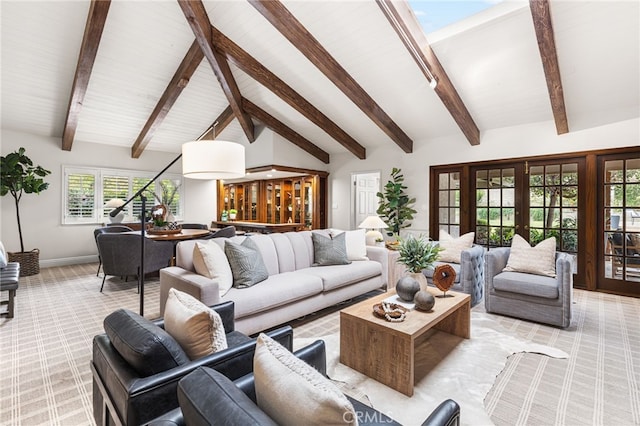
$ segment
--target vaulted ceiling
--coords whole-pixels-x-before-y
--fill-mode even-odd
[[[75,142],[88,142],[128,147],[135,159],[148,150],[178,152],[182,143],[203,136],[215,124],[215,137],[250,145],[265,126],[326,164],[332,154],[345,152],[364,160],[367,150],[386,145],[411,153],[416,143],[426,143],[442,136],[457,135],[460,144],[483,144],[483,131],[555,119],[557,134],[577,131],[640,116],[640,3],[636,1],[506,1],[461,22],[425,36],[405,1],[278,1],[274,0],[200,1],[1,1],[2,37],[2,128],[61,138],[61,149],[72,150]]]

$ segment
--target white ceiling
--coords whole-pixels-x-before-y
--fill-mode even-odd
[[[176,1],[112,1],[74,141],[131,147],[195,38]],[[428,35],[432,47],[482,133],[491,129],[553,119],[528,2],[506,1],[465,20]],[[374,1],[283,1],[286,6],[417,145],[444,135],[459,135],[460,144],[468,143],[446,108],[427,82]],[[551,0],[551,11],[570,132],[640,116],[640,1],[565,1]],[[90,1],[1,1],[2,128],[61,138]],[[212,24],[297,91],[366,148],[395,143],[246,1],[203,1]],[[146,149],[178,153],[182,142],[199,137],[228,104],[208,63],[204,59]],[[330,154],[343,153],[346,149],[267,89],[232,65],[241,94]],[[235,119],[218,137],[249,144]]]

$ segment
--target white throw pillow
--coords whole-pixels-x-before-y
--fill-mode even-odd
[[[224,250],[214,241],[211,240],[207,242],[196,242],[193,251],[193,262],[195,271],[199,274],[211,279],[218,281],[220,297],[223,297],[233,285],[233,277],[231,268]]]
[[[166,330],[180,345],[190,359],[194,360],[227,348],[226,336],[222,320],[217,312],[205,305],[189,294],[170,288],[168,297],[165,307],[164,325]]]
[[[334,237],[342,233],[345,233],[347,256],[348,260],[352,261],[363,260],[369,260],[367,256],[366,237],[366,229],[361,229],[349,231],[345,231],[337,229],[329,229],[330,232]]]
[[[510,253],[508,261],[504,271],[520,272],[556,277],[555,263],[556,251],[556,242],[555,237],[550,237],[542,241],[533,247],[522,237],[516,234],[512,241]]]
[[[254,368],[255,388],[258,406],[268,415],[280,425],[318,425],[357,424],[356,414],[353,406],[343,393],[328,379],[312,367],[294,355],[278,343],[264,334],[260,334],[257,340],[254,358]]]
[[[453,237],[445,231],[441,229],[439,232],[439,246],[444,250],[439,253],[438,261],[455,263],[459,264],[461,261],[461,252],[472,247],[475,235],[473,231],[456,238]]]

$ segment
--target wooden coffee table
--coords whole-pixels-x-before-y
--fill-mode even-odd
[[[454,297],[437,298],[432,312],[410,311],[403,322],[390,322],[374,316],[372,307],[395,294],[395,291],[390,291],[346,308],[340,312],[340,362],[408,396],[413,396],[415,344],[418,339],[432,328],[465,338],[470,338],[470,295],[462,293],[449,291]],[[431,293],[435,295],[443,293],[434,288]]]

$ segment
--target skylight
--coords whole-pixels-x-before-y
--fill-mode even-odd
[[[473,1],[463,0],[408,0],[421,25],[425,33],[428,34],[489,8],[503,0],[477,0]]]

